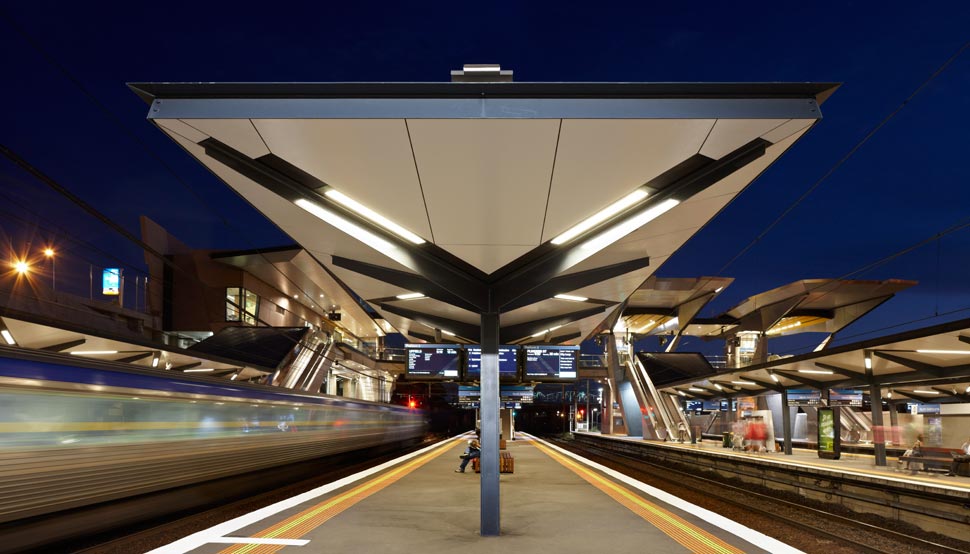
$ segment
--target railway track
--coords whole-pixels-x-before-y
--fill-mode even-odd
[[[753,513],[770,522],[766,527],[758,530],[772,536],[784,535],[785,542],[792,543],[791,534],[779,533],[778,526],[782,525],[794,530],[817,546],[816,552],[832,554],[842,551],[881,554],[918,553],[967,553],[970,545],[952,546],[920,538],[885,527],[863,522],[856,519],[814,508],[755,491],[749,486],[741,487],[647,460],[582,444],[557,439],[550,442],[567,450],[582,455],[679,496],[685,490],[691,491],[695,496],[725,504],[738,511]],[[719,512],[724,510],[715,505],[705,507]],[[808,548],[809,542],[794,544],[800,548]]]

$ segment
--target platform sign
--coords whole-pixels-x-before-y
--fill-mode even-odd
[[[518,354],[519,350],[519,346],[505,345],[500,345],[498,354],[499,358],[499,377],[503,380],[518,380],[519,374]],[[466,367],[464,380],[475,381],[480,380],[481,376],[481,345],[471,345],[466,347]]]
[[[528,385],[520,386],[500,386],[500,400],[502,403],[521,404],[529,404],[533,403],[534,395],[533,387]]]
[[[406,344],[407,359],[406,364],[406,374],[409,379],[455,379],[459,378],[460,358],[460,346],[453,344]]]
[[[461,404],[479,403],[481,394],[480,387],[474,386],[468,386],[460,385],[458,388],[458,402]]]
[[[524,380],[547,381],[555,381],[576,379],[578,362],[579,346],[525,346],[524,351],[525,362],[524,375]]]
[[[120,293],[120,288],[121,268],[105,268],[103,272],[102,280],[103,284],[103,295],[112,296],[118,296]]]
[[[832,459],[840,459],[840,412],[841,408],[818,408],[818,455],[821,458]]]
[[[819,390],[813,389],[791,389],[787,391],[788,406],[817,406],[821,405],[821,394]]]
[[[830,389],[829,396],[829,405],[832,406],[842,405],[862,407],[863,403],[863,390],[843,389]]]

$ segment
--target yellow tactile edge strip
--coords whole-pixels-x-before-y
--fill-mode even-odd
[[[739,554],[744,552],[665,509],[644,499],[638,495],[548,448],[537,441],[532,441],[538,449],[588,482],[672,538],[691,552],[701,554]]]
[[[278,538],[297,539],[361,501],[387,487],[445,452],[454,446],[454,442],[450,441],[436,449],[378,477],[323,502],[317,504],[254,535],[257,538]],[[246,544],[221,550],[220,554],[272,554],[283,548],[285,545]]]

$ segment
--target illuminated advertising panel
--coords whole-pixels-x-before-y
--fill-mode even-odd
[[[120,293],[120,286],[121,268],[106,268],[103,271],[102,283],[103,281],[103,295],[114,296],[118,296]]]
[[[818,423],[817,427],[818,435],[818,455],[821,458],[832,459],[840,459],[840,436],[839,432],[840,424],[840,408],[818,408]]]

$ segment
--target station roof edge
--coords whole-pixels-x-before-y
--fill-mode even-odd
[[[231,83],[196,82],[131,82],[127,86],[147,103],[163,98],[243,98],[258,99],[307,98],[477,98],[484,96],[499,98],[684,98],[814,98],[820,105],[842,84],[833,82],[704,83],[578,82],[457,82],[394,82],[256,83],[249,82]]]

